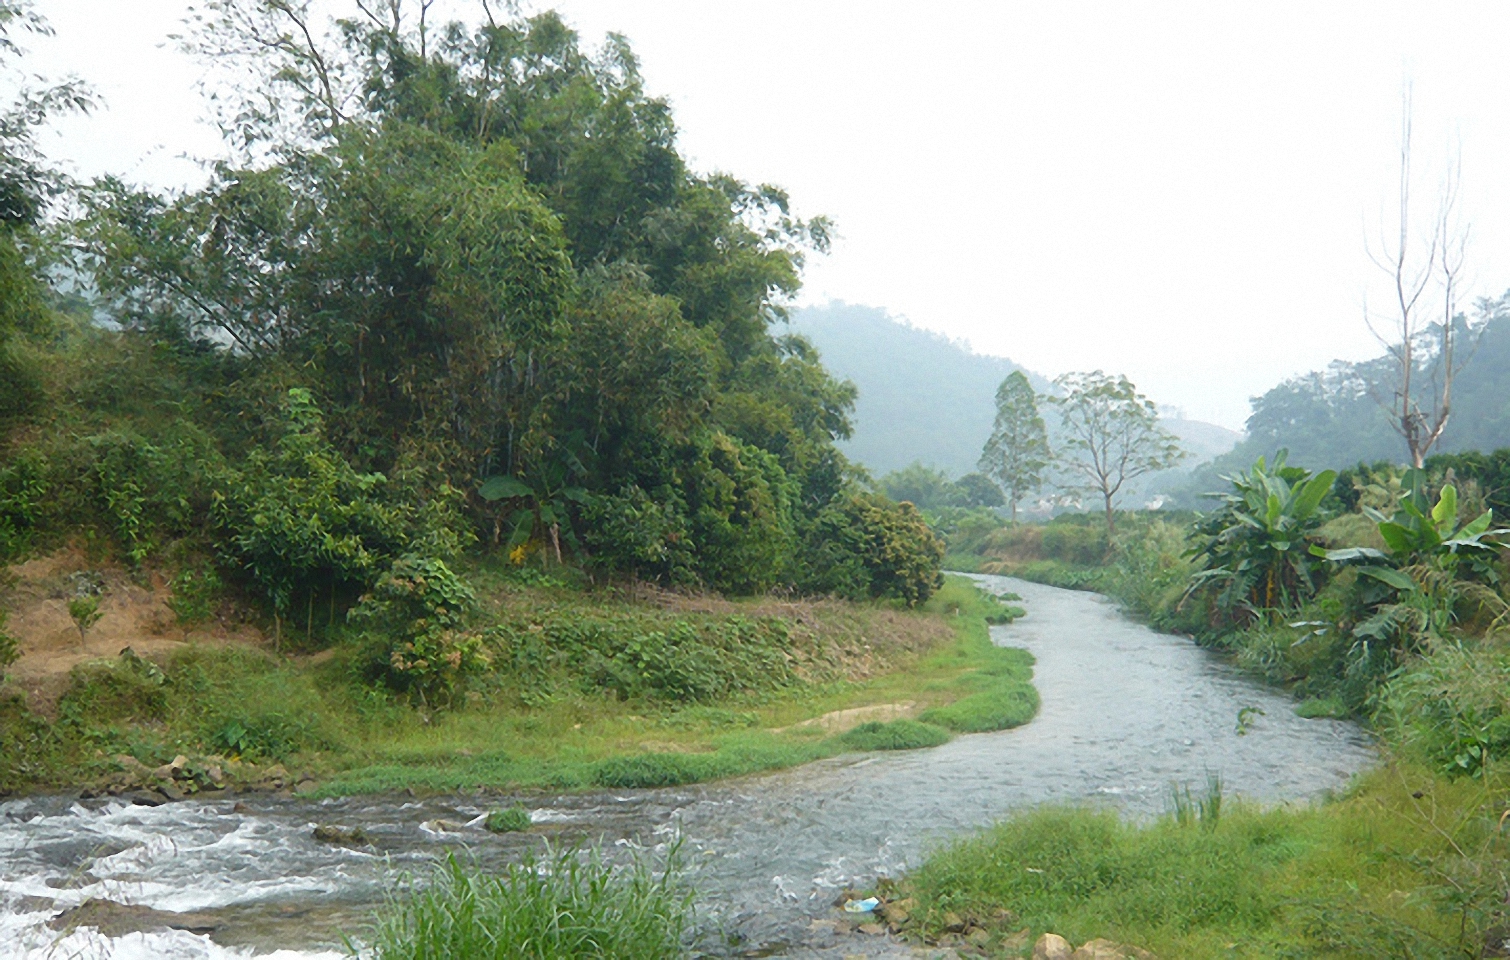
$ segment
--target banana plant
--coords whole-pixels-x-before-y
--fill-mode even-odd
[[[498,545],[504,520],[512,519],[512,528],[505,548],[510,551],[532,542],[546,544],[558,564],[563,561],[562,539],[575,548],[577,542],[569,522],[571,504],[586,502],[587,490],[568,483],[568,476],[581,466],[575,457],[568,456],[565,462],[548,464],[532,484],[513,476],[497,475],[489,477],[481,483],[477,493],[483,500],[499,504],[503,508],[495,515],[493,542]]]
[[[1493,528],[1492,509],[1466,523],[1458,524],[1458,498],[1454,485],[1444,485],[1434,505],[1430,500],[1425,472],[1411,468],[1401,480],[1405,490],[1392,517],[1368,507],[1364,512],[1375,521],[1389,552],[1363,546],[1328,551],[1314,546],[1311,552],[1334,564],[1353,567],[1373,583],[1362,598],[1367,608],[1375,611],[1355,626],[1352,633],[1362,640],[1389,640],[1410,629],[1425,630],[1438,620],[1450,620],[1457,590],[1468,589],[1458,578],[1459,565],[1466,562],[1473,577],[1493,583],[1497,578],[1493,563],[1501,545],[1494,539],[1510,530]],[[1457,589],[1442,589],[1443,580]]]
[[[1388,548],[1388,553],[1372,548],[1356,547],[1337,550],[1312,549],[1313,553],[1334,563],[1357,566],[1360,572],[1399,589],[1413,589],[1415,584],[1404,571],[1396,568],[1433,561],[1454,566],[1462,559],[1468,560],[1475,572],[1492,580],[1495,576],[1492,563],[1500,547],[1497,537],[1510,533],[1510,529],[1492,528],[1494,520],[1492,510],[1488,510],[1469,522],[1459,525],[1457,517],[1459,503],[1455,486],[1444,485],[1435,504],[1430,503],[1425,472],[1411,468],[1403,478],[1404,492],[1392,517],[1366,506],[1363,512],[1376,522],[1378,531]]]
[[[1221,584],[1220,607],[1243,607],[1253,612],[1293,607],[1315,591],[1314,560],[1309,539],[1326,518],[1320,505],[1336,479],[1336,471],[1326,470],[1314,475],[1304,469],[1286,465],[1287,451],[1278,451],[1271,467],[1262,456],[1247,472],[1226,477],[1234,491],[1220,495],[1223,506],[1197,523],[1195,531],[1196,544],[1189,553],[1205,567],[1193,580],[1192,591],[1206,585]]]

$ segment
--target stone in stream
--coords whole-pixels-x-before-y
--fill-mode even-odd
[[[349,828],[331,825],[317,825],[312,832],[313,839],[320,842],[343,846],[359,846],[369,844],[369,839],[361,827]]]
[[[75,907],[62,911],[49,922],[50,928],[62,931],[82,927],[93,927],[106,937],[121,937],[131,933],[151,931],[166,928],[182,930],[198,934],[208,934],[218,929],[221,924],[217,918],[208,913],[163,911],[140,905],[129,905],[109,900],[90,899]]]

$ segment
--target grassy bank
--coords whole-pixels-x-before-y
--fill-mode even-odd
[[[1232,802],[1147,825],[1125,824],[1114,813],[1055,808],[1028,813],[938,852],[906,881],[905,892],[920,903],[919,928],[938,939],[956,917],[989,930],[997,957],[1026,955],[1028,949],[1005,946],[1018,931],[1055,932],[1078,944],[1100,936],[1148,949],[1161,958],[1503,957],[1495,945],[1504,939],[1507,842],[1500,817],[1507,780],[1447,781],[1425,768],[1397,763],[1369,774],[1347,796],[1322,806],[1265,810]]]
[[[181,754],[191,761],[175,786],[192,791],[222,781],[276,779],[330,795],[374,791],[662,786],[781,768],[848,751],[935,745],[955,732],[1001,729],[1029,720],[1037,708],[1028,654],[991,645],[986,622],[1012,613],[965,581],[952,579],[920,611],[889,604],[610,593],[550,582],[518,583],[503,568],[468,571],[479,588],[482,654],[489,667],[447,709],[430,709],[372,685],[373,650],[357,638],[310,657],[276,655],[261,648],[191,646],[156,661],[128,655],[78,666],[54,707],[41,714],[12,697],[0,711],[0,790],[48,789],[122,780],[130,767],[156,768]],[[854,729],[808,720],[872,705],[894,705]]]

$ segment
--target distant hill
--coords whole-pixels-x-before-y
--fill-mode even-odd
[[[1244,434],[1216,424],[1179,418],[1162,418],[1162,425],[1177,437],[1190,455],[1186,463],[1186,468],[1230,452],[1244,439]]]
[[[795,312],[791,327],[817,345],[825,366],[838,377],[853,381],[860,391],[854,416],[855,436],[842,446],[846,454],[879,476],[918,461],[956,477],[973,471],[994,422],[994,394],[1004,377],[1021,367],[1008,359],[976,354],[963,342],[908,325],[878,308],[836,302]],[[1024,370],[1036,390],[1047,390],[1051,385],[1044,377]]]
[[[1052,391],[1052,382],[1006,358],[977,354],[964,342],[911,326],[879,308],[836,302],[795,312],[791,329],[805,336],[818,348],[824,365],[837,376],[854,382],[859,391],[854,418],[855,435],[841,446],[847,455],[879,476],[918,461],[956,478],[973,471],[993,424],[995,391],[1007,375],[1020,368],[1039,392]],[[1180,438],[1192,454],[1191,465],[1232,450],[1242,435],[1215,425],[1183,419],[1165,419],[1164,425]]]

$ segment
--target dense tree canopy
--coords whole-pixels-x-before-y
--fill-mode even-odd
[[[827,568],[870,571],[842,588],[921,600],[936,581],[935,543],[925,527],[861,497],[835,441],[848,436],[855,388],[830,376],[808,341],[779,329],[808,254],[827,249],[827,221],[797,219],[781,189],[692,171],[678,151],[669,105],[645,93],[633,52],[616,36],[595,54],[553,13],[499,21],[484,3],[481,23],[427,23],[429,3],[352,4],[326,29],[303,0],[214,0],[205,6],[187,44],[229,79],[219,101],[230,154],[202,188],[163,194],[109,179],[78,191],[78,217],[51,227],[107,327],[82,311],[56,346],[94,359],[55,366],[53,419],[76,419],[33,453],[41,485],[6,507],[25,479],[0,469],[0,522],[11,523],[14,544],[47,525],[34,498],[74,489],[77,512],[115,525],[134,564],[167,538],[209,536],[222,562],[281,614],[350,602],[400,562],[426,570],[472,539],[516,559],[574,557],[592,570],[746,592],[785,583],[837,589],[840,581],[813,574],[805,558],[825,536]],[[122,474],[126,496],[106,482],[80,488],[77,472],[166,464],[180,454],[197,469],[174,483],[190,506],[170,531],[144,500],[164,478]],[[0,224],[0,282],[52,297]],[[126,460],[80,454],[63,438],[109,428]],[[7,191],[31,154],[12,148],[0,185]],[[0,346],[19,321],[0,316]],[[21,463],[26,432],[11,436]]]

